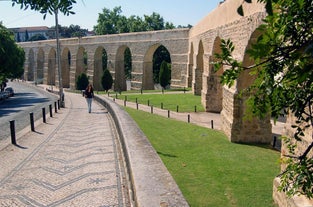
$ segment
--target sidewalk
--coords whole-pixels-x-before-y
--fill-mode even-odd
[[[120,162],[120,154],[116,146],[116,142],[115,131],[112,130],[110,117],[104,107],[93,101],[93,111],[89,114],[87,111],[87,105],[85,100],[80,94],[66,93],[66,108],[63,108],[51,118],[47,119],[47,123],[36,126],[35,132],[29,132],[18,138],[17,141],[18,146],[8,145],[0,151],[0,164],[1,168],[0,175],[0,206],[121,206],[131,206],[126,195],[126,186],[124,182],[124,170]]]

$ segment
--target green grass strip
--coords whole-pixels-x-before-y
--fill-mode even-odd
[[[111,94],[111,98],[112,97],[131,102],[137,102],[139,104],[147,105],[155,107],[162,108],[162,106],[164,110],[176,111],[181,112],[205,112],[204,108],[201,103],[201,96],[196,96],[190,93],[170,93],[158,94],[154,93],[152,94],[121,94],[123,95],[115,94]]]
[[[279,172],[280,167],[279,162],[280,153],[271,149],[266,146],[260,146],[231,143],[223,133],[194,125],[162,117],[157,115],[135,110],[127,107],[126,110],[138,124],[148,138],[179,186],[190,206],[195,207],[266,207],[275,206],[273,203],[272,192],[273,179]]]

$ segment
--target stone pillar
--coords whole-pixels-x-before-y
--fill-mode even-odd
[[[260,118],[254,117],[246,117],[247,113],[246,101],[248,97],[244,95],[240,95],[232,89],[228,89],[224,88],[223,95],[223,110],[221,114],[223,130],[229,138],[231,142],[244,143],[263,143],[267,144],[271,143],[272,139],[272,126],[270,120],[270,115],[261,120]]]
[[[198,68],[194,68],[193,71],[193,76],[192,87],[192,91],[193,91],[195,95],[201,95],[202,85],[202,70],[201,70]]]
[[[154,88],[153,77],[153,73],[152,71],[148,72],[150,71],[148,70],[152,70],[153,66],[153,63],[151,62],[144,62],[143,67],[143,75],[142,86],[143,86],[142,88],[146,90],[153,90]]]
[[[76,76],[75,78],[76,73],[77,57],[76,59],[77,55],[77,49],[76,49],[72,52],[71,53],[71,58],[70,73],[70,88],[72,89],[76,89]]]
[[[216,74],[213,74],[209,75],[205,72],[203,75],[203,88],[202,92],[201,99],[202,104],[207,112],[213,112],[220,113],[222,109],[223,92],[223,88],[221,84],[220,83],[220,76]]]

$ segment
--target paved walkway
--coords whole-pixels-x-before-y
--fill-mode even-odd
[[[92,113],[87,113],[87,104],[81,94],[66,93],[66,107],[54,114],[52,118],[48,118],[46,124],[38,123],[42,120],[37,121],[35,132],[31,132],[27,129],[18,134],[18,146],[8,145],[8,139],[0,142],[0,164],[1,168],[0,175],[0,206],[94,206],[113,207],[131,206],[127,193],[127,186],[122,160],[122,156],[117,146],[119,146],[111,117],[103,106],[93,102]],[[170,118],[186,121],[206,127],[211,128],[213,119],[215,129],[220,129],[221,125],[220,115],[212,113],[182,113],[170,112]],[[138,109],[168,117],[168,111],[139,104]],[[137,104],[126,102],[127,106],[137,108]],[[119,105],[124,105],[124,100],[115,100]],[[279,131],[279,126],[273,129]]]
[[[128,198],[126,195],[126,185],[124,182],[124,175],[123,166],[120,162],[121,156],[117,146],[117,139],[111,119],[105,108],[93,102],[93,108],[92,113],[87,113],[87,105],[85,99],[79,94],[66,93],[66,108],[63,108],[51,118],[47,119],[47,123],[36,125],[35,132],[30,132],[18,138],[17,142],[18,146],[9,145],[5,147],[3,142],[1,143],[2,149],[0,153],[1,158],[0,163],[1,168],[0,175],[0,206],[106,206],[115,207],[130,206]]]

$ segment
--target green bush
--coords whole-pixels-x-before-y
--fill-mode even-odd
[[[112,76],[109,70],[107,69],[105,69],[102,77],[101,78],[101,83],[103,88],[106,92],[110,89],[112,88],[113,80]]]
[[[166,88],[170,83],[171,75],[171,71],[168,66],[168,63],[166,61],[162,61],[160,68],[159,80],[160,84],[163,87],[161,88]]]
[[[88,87],[89,81],[87,75],[85,73],[81,73],[77,78],[76,83],[76,89],[78,90],[82,90],[86,89],[87,85]]]

